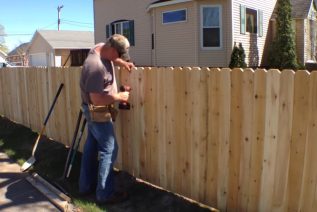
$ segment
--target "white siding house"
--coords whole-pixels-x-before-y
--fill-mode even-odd
[[[157,1],[151,0],[136,0],[132,1],[118,0],[94,0],[95,24],[95,39],[97,43],[103,41],[112,34],[119,33],[126,35],[132,43],[131,50],[132,60],[139,66],[191,66],[228,67],[234,44],[242,43],[246,54],[246,62],[249,67],[265,66],[269,46],[272,40],[274,28],[271,21],[277,0],[264,0],[260,1],[248,0],[161,0]],[[312,58],[311,55],[315,55],[314,44],[307,39],[308,25],[312,25],[311,19],[304,18],[296,27],[297,41],[306,43],[303,47],[297,43],[298,54],[300,59]],[[303,8],[298,8],[305,17],[315,17],[315,6],[312,0],[291,0],[293,7],[297,5],[309,5],[308,13],[302,12]],[[314,34],[313,28],[308,34]],[[299,24],[303,25],[301,30]],[[294,20],[298,21],[294,15]]]

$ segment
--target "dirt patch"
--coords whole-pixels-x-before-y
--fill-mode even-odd
[[[72,198],[76,202],[80,202],[81,211],[105,211],[128,212],[152,212],[171,211],[190,212],[217,211],[212,208],[154,186],[148,183],[134,177],[124,171],[116,171],[115,177],[117,190],[127,191],[129,195],[127,200],[117,204],[109,205],[102,207],[97,206],[94,202],[94,197],[80,198],[78,194],[78,180],[80,165],[81,153],[77,151],[75,163],[69,179],[60,181],[62,175],[67,155],[69,149],[60,143],[43,136],[38,146],[35,156],[37,161],[29,171],[36,172],[53,184],[63,188]],[[9,156],[13,159],[23,161],[27,160],[31,155],[32,148],[37,137],[37,133],[33,132],[28,128],[13,122],[3,117],[0,117],[0,150],[10,152]]]

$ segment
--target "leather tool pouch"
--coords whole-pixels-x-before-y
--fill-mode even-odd
[[[100,122],[115,121],[118,112],[114,107],[113,105],[97,106],[95,106],[91,104],[88,105],[89,108],[89,112],[91,121],[96,122]]]

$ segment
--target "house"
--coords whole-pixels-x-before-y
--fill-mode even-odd
[[[291,0],[292,8],[292,12],[293,26],[295,34],[296,51],[298,60],[304,65],[307,61],[316,61],[316,47],[317,25],[316,18],[317,12],[316,8],[317,4],[317,1],[313,0]]]
[[[89,51],[89,49],[95,45],[94,38],[94,33],[89,31],[71,31],[65,30],[61,31],[55,30],[37,30],[34,35],[27,50],[27,53],[29,62],[29,66],[56,66],[54,67],[63,66],[81,66],[83,63]]]
[[[295,35],[295,39],[296,53],[298,61],[302,64],[306,64],[307,62],[311,63],[315,63],[317,58],[316,57],[316,47],[317,25],[316,19],[317,11],[316,12],[317,0],[290,0],[292,7],[292,11],[291,15],[292,19],[292,27]],[[277,5],[271,19],[272,25],[271,23],[272,36],[274,37],[276,33],[276,16]]]
[[[197,66],[220,67],[228,67],[234,43],[242,43],[246,53],[246,61],[249,66],[258,66],[262,64],[263,54],[265,48],[269,37],[268,29],[272,14],[277,0],[264,0],[260,1],[248,0],[164,0],[157,1],[149,0],[126,1],[122,0],[94,0],[95,34],[95,41],[98,42],[104,41],[110,34],[118,33],[126,35],[132,43],[131,48],[131,57],[137,65],[144,66]]]
[[[265,66],[267,62],[268,50],[273,38],[275,29],[275,20],[273,14],[277,0],[264,0],[260,1],[248,0],[161,0],[139,0],[135,1],[113,0],[94,0],[95,26],[95,42],[103,41],[112,34],[117,33],[127,36],[131,43],[131,57],[137,65],[144,66],[195,66],[228,67],[234,43],[242,43],[245,51],[247,64],[252,67]],[[290,0],[293,8],[292,16],[294,21],[294,27],[297,52],[299,61],[303,63],[310,59],[315,61],[316,37],[315,22],[316,0]]]
[[[28,64],[28,62],[27,58],[26,51],[29,45],[29,43],[23,43],[8,53],[7,60],[9,63],[18,66],[27,66]]]

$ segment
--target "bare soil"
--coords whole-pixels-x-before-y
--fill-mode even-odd
[[[79,209],[79,211],[97,211],[136,212],[159,212],[164,211],[194,212],[217,211],[211,207],[201,204],[155,186],[136,178],[125,171],[116,171],[116,190],[127,191],[129,196],[126,201],[119,203],[100,207],[95,204],[94,196],[90,196],[85,198],[79,197],[78,192],[78,180],[80,165],[81,153],[77,151],[75,163],[69,179],[63,181],[61,178],[69,149],[59,142],[47,138],[43,136],[40,142],[35,155],[37,161],[29,171],[38,173],[54,185],[58,187],[68,194],[75,201],[83,202],[92,209]],[[9,152],[9,156],[20,163],[28,159],[31,155],[32,148],[38,134],[28,128],[0,116],[0,150]]]

